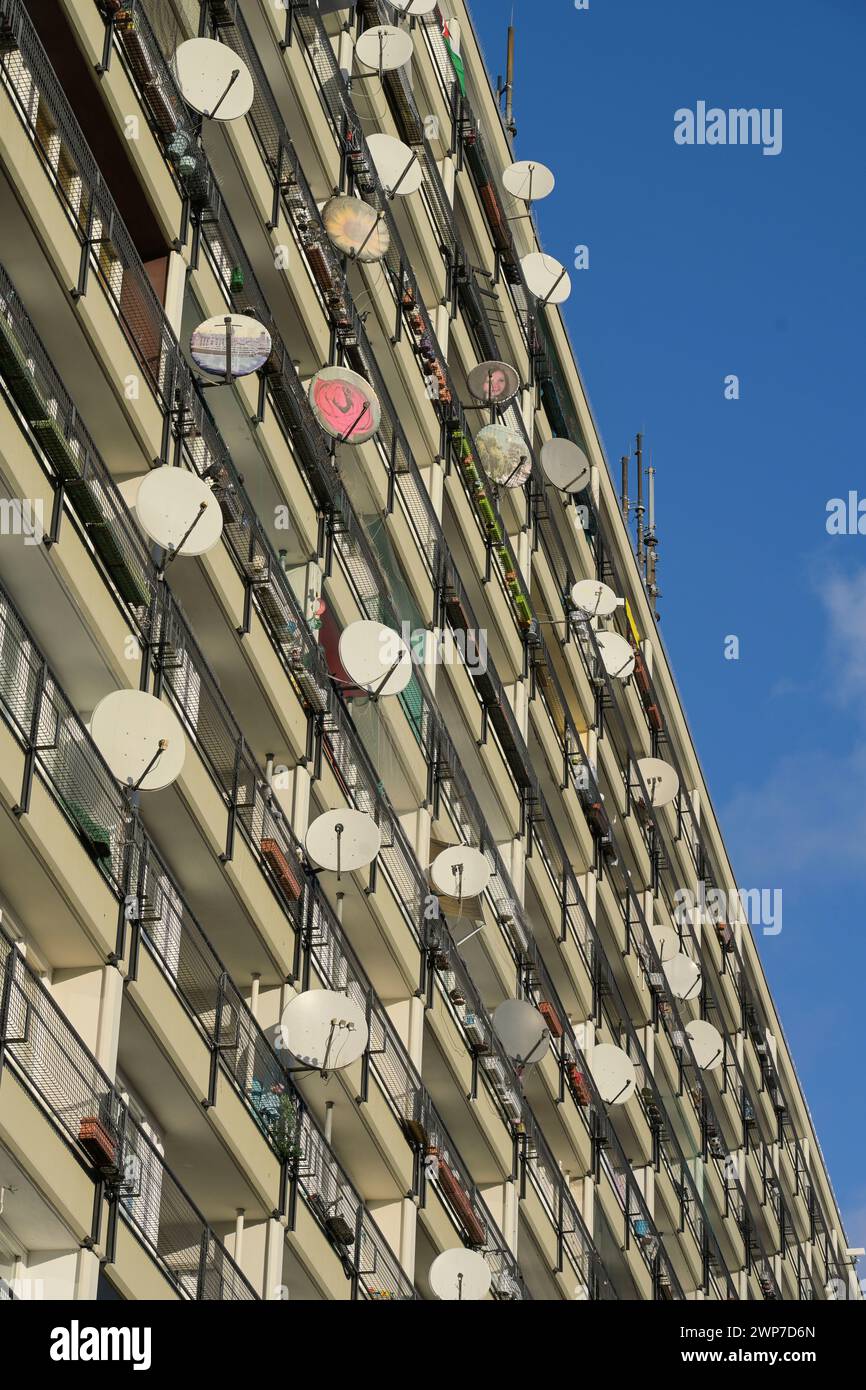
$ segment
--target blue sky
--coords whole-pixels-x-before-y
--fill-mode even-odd
[[[783,890],[783,931],[759,944],[853,1243],[866,1245],[866,1176],[861,1159],[866,1138],[862,1020],[866,961],[866,536],[827,535],[827,502],[857,489],[866,500],[863,314],[866,294],[862,79],[866,8],[861,0],[664,0],[595,0],[582,12],[569,0],[515,1],[517,157],[535,157],[553,167],[558,188],[537,210],[546,250],[571,265],[577,243],[589,246],[589,270],[575,272],[565,315],[612,466],[642,428],[656,467],[661,625],[740,883]],[[703,100],[710,107],[782,108],[782,151],[773,158],[757,147],[676,145],[674,112]],[[471,0],[493,76],[504,68],[508,0]],[[740,660],[723,659],[726,635],[740,638]],[[724,377],[739,376],[740,400],[724,399]]]

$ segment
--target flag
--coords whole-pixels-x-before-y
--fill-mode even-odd
[[[465,73],[462,59],[456,47],[457,39],[452,40],[447,21],[443,25],[443,39],[456,75],[462,96],[466,96]]]

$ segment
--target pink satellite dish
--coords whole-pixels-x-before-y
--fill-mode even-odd
[[[343,368],[324,368],[313,377],[309,390],[310,401],[319,424],[332,436],[351,444],[361,444],[377,432],[380,421],[380,408],[378,400],[370,385],[360,375]]]

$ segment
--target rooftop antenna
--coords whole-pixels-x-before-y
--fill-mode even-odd
[[[639,571],[645,576],[646,571],[643,521],[645,509],[643,499],[643,468],[642,464],[643,450],[643,434],[639,431],[636,438],[637,482],[637,496],[635,509],[636,519],[636,553]]]
[[[515,32],[513,22],[513,6],[512,8],[512,23],[508,25],[507,40],[507,57],[505,95],[506,100],[505,119],[506,128],[512,136],[516,136],[516,127],[513,117],[513,88],[514,72]]]
[[[505,125],[507,130],[512,137],[516,137],[516,125],[513,118],[513,91],[514,69],[515,39],[514,16],[514,7],[512,4],[511,19],[507,31],[507,45],[506,76],[504,85],[500,76],[497,81],[497,96],[500,102],[504,94],[505,100]]]
[[[629,481],[629,472],[630,456],[627,454],[621,456],[621,503],[622,515],[627,527],[628,527],[630,509],[630,501],[628,493]]]
[[[657,551],[658,542],[655,526],[655,469],[651,461],[647,470],[648,486],[648,526],[645,537],[646,555],[646,582],[654,616],[658,619],[658,613],[656,607],[656,600],[660,592],[656,581]]]

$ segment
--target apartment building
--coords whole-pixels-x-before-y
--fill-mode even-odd
[[[735,883],[653,612],[652,583],[637,561],[560,312],[568,276],[539,243],[525,168],[502,121],[465,5],[319,0],[0,0],[0,385],[0,784],[0,1287],[7,1298],[218,1300],[292,1299],[807,1300],[860,1295],[831,1183]]]

